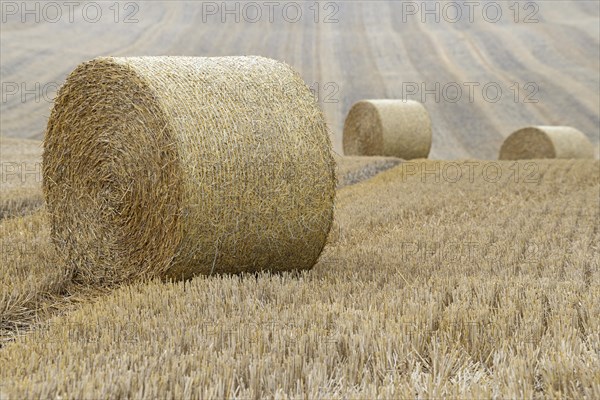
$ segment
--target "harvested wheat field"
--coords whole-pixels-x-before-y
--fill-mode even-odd
[[[319,100],[333,133],[332,141],[336,151],[341,154],[344,121],[352,105],[363,99],[408,99],[424,103],[432,119],[433,141],[430,157],[448,159],[465,158],[496,159],[503,140],[512,132],[525,126],[550,125],[572,126],[584,132],[594,145],[596,159],[599,155],[600,63],[600,6],[596,0],[562,0],[527,2],[478,2],[470,6],[468,1],[436,2],[441,15],[424,18],[422,1],[348,1],[296,2],[285,0],[270,9],[269,2],[246,2],[258,4],[262,18],[255,20],[256,7],[240,2],[228,9],[239,11],[226,14],[222,2],[166,1],[122,2],[117,16],[113,2],[95,2],[95,6],[76,3],[71,14],[68,6],[58,1],[63,16],[59,21],[39,19],[37,24],[34,13],[28,15],[24,24],[18,9],[0,25],[0,76],[5,85],[5,99],[0,104],[0,136],[42,139],[53,99],[70,72],[80,63],[100,56],[165,55],[214,56],[257,55],[284,61],[297,70]],[[456,12],[452,5],[460,5],[461,18],[457,21],[450,19]],[[47,14],[54,18],[55,9],[48,5]],[[95,22],[97,7],[102,13]],[[502,16],[496,20],[499,7]]]
[[[48,399],[600,399],[600,14],[599,1],[369,1],[197,2],[196,1],[34,2],[0,1],[0,400]],[[514,136],[522,127],[536,127]]]
[[[42,176],[41,160],[42,148],[41,142],[34,140],[7,138],[2,137],[0,141],[0,191],[2,195],[0,199],[0,219],[17,216],[29,213],[42,207],[44,202],[41,188]]]
[[[108,289],[97,285],[90,286],[73,283],[74,272],[73,265],[68,266],[66,261],[51,243],[50,232],[50,221],[41,194],[41,182],[27,180],[28,188],[23,192],[13,192],[10,185],[0,187],[0,196],[11,200],[10,216],[0,222],[2,263],[5,267],[0,270],[2,293],[0,308],[3,312],[0,316],[0,344],[11,341],[14,337],[27,332],[38,321],[43,320],[57,312],[62,312],[71,304],[78,304],[93,299],[97,295],[106,293]],[[336,171],[339,187],[351,185],[372,177],[383,171],[399,164],[401,160],[389,157],[343,157],[335,155]],[[26,163],[41,164],[42,142],[31,140],[10,139],[2,144],[10,143],[10,156],[11,162],[20,165]],[[31,192],[40,193],[39,211],[26,206],[29,200]],[[22,219],[13,217],[23,215]]]
[[[592,160],[550,160],[546,161],[452,162],[422,161],[402,163],[365,181],[338,190],[334,227],[322,257],[312,271],[211,276],[176,283],[148,282],[125,286],[108,293],[75,295],[77,287],[61,294],[65,274],[43,268],[22,272],[14,259],[12,275],[28,277],[30,291],[20,288],[23,297],[42,298],[40,292],[54,292],[56,309],[38,317],[38,326],[0,349],[1,374],[2,394],[8,398],[38,397],[101,398],[113,397],[228,398],[292,397],[303,398],[491,398],[598,398],[600,394],[600,278],[599,219],[600,162]],[[44,230],[43,215],[36,214],[3,223],[3,234],[22,235],[25,243],[48,238],[26,232]]]

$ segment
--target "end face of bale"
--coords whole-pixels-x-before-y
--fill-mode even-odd
[[[52,234],[55,243],[70,259],[80,280],[95,283],[118,283],[140,277],[167,277],[184,278],[203,273],[307,269],[313,266],[322,250],[333,219],[333,201],[335,193],[335,170],[329,135],[322,113],[299,75],[283,63],[260,57],[195,58],[191,57],[141,57],[137,58],[100,58],[81,65],[69,77],[59,93],[49,121],[44,148],[44,190],[51,216]]]
[[[372,102],[367,100],[358,102],[353,105],[345,121],[343,133],[343,146],[344,154],[348,156],[352,155],[357,156],[361,155],[368,156],[382,155],[384,148],[383,131],[382,122],[376,107]]]
[[[343,140],[344,154],[349,155],[388,156],[406,159],[427,158],[431,149],[432,139],[432,130],[431,121],[425,108],[420,102],[405,100],[365,100],[355,104],[351,109],[346,119],[344,127]]]
[[[512,133],[504,142],[500,150],[499,160],[548,159],[587,159],[594,158],[593,149],[590,141],[584,134],[575,128],[556,126],[539,126],[524,128]]]
[[[113,283],[125,281],[138,276],[149,276],[166,271],[182,235],[179,220],[182,197],[180,189],[182,174],[174,139],[175,134],[156,94],[144,79],[133,69],[110,58],[101,58],[82,64],[72,72],[59,92],[49,119],[44,142],[43,165],[43,187],[51,222],[51,236],[59,251],[65,254],[74,270],[75,279],[87,283]]]

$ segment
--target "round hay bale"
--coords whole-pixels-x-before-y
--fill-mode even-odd
[[[511,134],[504,142],[501,148],[499,156],[500,160],[544,159],[558,158],[559,159],[585,159],[594,158],[594,152],[592,144],[584,134],[575,128],[558,126],[538,126],[536,127],[526,127]]]
[[[70,74],[58,95],[48,123],[43,152],[43,187],[51,219],[52,239],[74,267],[75,279],[82,282],[114,284],[137,278],[185,278],[200,274],[309,269],[314,265],[324,246],[332,221],[336,180],[330,140],[322,113],[300,76],[286,64],[260,57],[229,57],[215,58],[169,57],[111,58],[96,58],[80,65]]]
[[[343,147],[345,155],[384,156],[398,157],[406,160],[428,157],[432,142],[432,127],[428,113],[424,106],[419,102],[407,100],[364,100],[353,105],[345,121],[343,136]]]

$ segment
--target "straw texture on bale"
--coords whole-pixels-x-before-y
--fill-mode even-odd
[[[118,283],[137,278],[185,278],[198,274],[309,269],[314,265],[324,246],[332,221],[336,180],[330,140],[322,113],[300,76],[286,64],[260,57],[222,57],[218,58],[162,57],[116,58],[106,57],[83,63],[72,72],[59,92],[48,123],[43,154],[43,186],[51,221],[51,234],[54,242],[73,265],[75,279],[83,282]]]
[[[427,110],[420,102],[406,100],[364,100],[353,105],[345,121],[343,135],[343,147],[345,155],[384,156],[390,156],[405,159],[427,158],[431,149],[432,139],[432,131],[431,122]]]
[[[501,148],[499,156],[499,160],[543,159],[590,159],[594,158],[594,150],[592,145],[588,138],[583,133],[576,129],[571,127],[555,126],[539,126],[524,128],[513,133],[505,140]]]

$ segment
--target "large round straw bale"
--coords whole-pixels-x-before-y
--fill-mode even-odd
[[[431,122],[427,111],[421,103],[409,100],[364,100],[353,105],[345,121],[343,136],[343,146],[345,155],[386,156],[390,156],[405,159],[428,158],[432,141],[432,131]]]
[[[72,263],[76,280],[100,283],[119,283],[135,278],[168,277],[183,278],[202,273],[310,269],[323,249],[332,222],[335,187],[335,166],[331,152],[331,143],[322,113],[299,75],[286,64],[260,57],[195,58],[191,57],[141,57],[137,58],[100,58],[81,64],[70,75],[58,95],[48,123],[43,154],[43,186],[51,221],[53,241]]]
[[[592,144],[584,134],[575,128],[559,126],[539,126],[524,128],[513,133],[505,140],[501,148],[499,158],[501,160],[540,159],[556,158],[563,159],[585,159],[594,158],[594,152]]]

